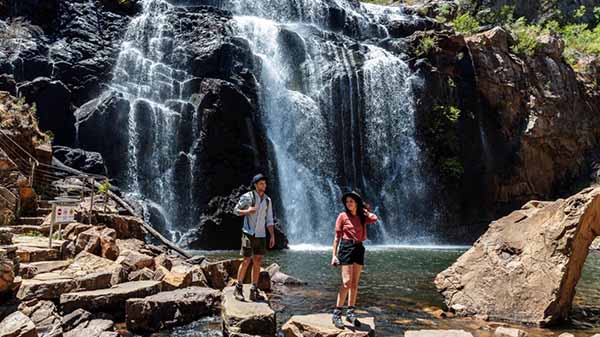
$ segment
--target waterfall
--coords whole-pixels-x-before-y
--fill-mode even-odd
[[[187,205],[192,198],[190,186],[192,167],[196,164],[192,149],[196,144],[191,144],[183,138],[198,139],[197,107],[182,98],[183,83],[193,77],[185,71],[175,67],[177,47],[173,45],[173,27],[166,14],[171,5],[162,0],[142,0],[143,9],[141,14],[133,19],[129,25],[113,73],[113,79],[109,86],[110,90],[123,94],[130,104],[130,110],[128,123],[129,137],[127,184],[127,191],[129,195],[144,202],[146,214],[155,218],[160,218],[165,230],[171,232],[174,238],[182,224],[189,224],[192,220],[192,212]],[[177,188],[182,185],[188,188]]]
[[[381,225],[373,227],[371,237],[378,243],[431,243],[437,211],[430,201],[428,176],[425,172],[420,149],[415,139],[415,103],[411,88],[414,76],[402,59],[364,40],[388,35],[381,23],[388,19],[411,20],[400,8],[352,5],[351,1],[338,0],[258,1],[231,0],[226,2],[236,15],[237,34],[248,40],[253,51],[261,61],[261,104],[267,136],[272,145],[271,159],[276,161],[280,190],[271,192],[282,200],[286,231],[292,243],[330,243],[336,214],[343,208],[339,199],[343,186],[359,187],[380,215]],[[334,32],[330,30],[331,8],[343,9],[347,23],[355,24],[358,30]]]

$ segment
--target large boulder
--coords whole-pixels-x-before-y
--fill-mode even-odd
[[[15,276],[16,278],[15,271],[15,267],[13,261],[8,259],[4,257],[0,257],[0,294],[13,290],[14,286]]]
[[[560,199],[551,203],[530,202],[518,210],[490,224],[488,231],[464,254],[450,267],[435,277],[435,284],[445,299],[447,306],[461,315],[486,315],[491,319],[515,321],[532,324],[546,325],[558,322],[566,318],[571,308],[576,286],[593,240],[600,232],[600,188],[588,188],[566,199]]]
[[[224,336],[236,335],[237,334],[244,336],[243,334],[250,335],[257,335],[265,337],[271,337],[275,336],[276,330],[276,320],[275,313],[271,308],[267,301],[253,302],[244,302],[236,300],[233,296],[234,287],[228,287],[223,290],[222,312],[221,313],[223,324],[223,332]],[[245,298],[249,298],[250,292],[250,285],[244,285],[244,294]],[[266,299],[266,294],[261,291],[261,295]]]
[[[133,239],[144,240],[145,234],[142,221],[139,217],[114,214],[98,214],[97,219],[98,223],[106,226],[115,230],[117,235],[117,239]]]
[[[38,334],[35,325],[30,318],[25,315],[19,311],[17,311],[5,318],[0,324],[0,336],[7,337],[38,337]]]
[[[149,330],[154,331],[174,326],[187,324],[204,316],[218,312],[220,308],[221,291],[208,288],[194,287],[165,292],[143,298],[135,298],[127,300],[126,307],[126,315],[127,327],[131,330]]]
[[[331,320],[331,313],[327,314],[298,315],[293,316],[283,325],[282,330],[284,337],[307,337],[311,336],[330,337],[375,337],[375,322],[373,317],[363,317],[359,318],[362,324],[360,328],[355,328],[348,324],[346,329],[337,329],[333,324]]]

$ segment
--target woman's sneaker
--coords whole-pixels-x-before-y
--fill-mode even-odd
[[[245,299],[243,293],[243,288],[242,284],[238,282],[235,285],[233,293],[234,298],[239,301],[245,301]]]
[[[346,320],[355,327],[360,327],[361,323],[358,319],[354,311],[354,308],[348,308],[346,315]]]
[[[336,328],[340,329],[344,329],[345,326],[342,319],[342,312],[340,309],[336,308],[337,309],[334,309],[332,317],[332,322]]]

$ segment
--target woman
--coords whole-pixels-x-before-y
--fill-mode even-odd
[[[346,320],[356,327],[361,326],[354,311],[354,307],[356,302],[360,276],[363,268],[365,249],[362,242],[366,240],[366,225],[374,223],[378,220],[377,216],[369,211],[363,202],[359,194],[353,191],[345,194],[341,197],[345,207],[345,211],[340,213],[336,221],[335,230],[335,238],[333,244],[333,254],[331,262],[333,266],[341,265],[342,284],[338,294],[336,307],[334,310],[332,320],[334,325],[340,329],[344,328],[344,324],[342,320],[342,308],[348,295],[348,309],[346,315]]]

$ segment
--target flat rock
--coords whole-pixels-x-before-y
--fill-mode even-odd
[[[12,314],[6,317],[0,324],[0,336],[5,337],[38,337],[38,334],[35,325],[31,319],[19,311],[17,311]]]
[[[222,310],[221,313],[223,323],[224,335],[231,335],[235,333],[240,334],[267,336],[275,336],[276,330],[276,320],[275,313],[271,308],[267,301],[253,302],[246,301],[242,302],[237,300],[233,297],[233,293],[234,287],[228,287],[223,290]],[[248,300],[250,292],[250,285],[244,285],[244,296]],[[262,296],[266,299],[266,294],[261,292]]]
[[[63,337],[102,337],[106,336],[106,333],[110,333],[114,325],[113,321],[105,319],[92,319],[92,320],[85,322],[77,327],[65,333]]]
[[[435,283],[448,307],[460,315],[486,315],[492,320],[514,321],[527,324],[547,325],[561,321],[567,317],[572,305],[576,287],[592,242],[600,230],[600,198],[600,187],[585,189],[567,199],[562,199],[549,203],[529,203],[525,207],[491,223],[487,232],[449,268],[436,276]]]
[[[60,303],[63,311],[68,313],[79,308],[94,312],[118,312],[123,310],[126,300],[130,298],[141,298],[156,294],[161,290],[161,282],[157,281],[133,281],[119,284],[111,288],[89,291],[67,293],[60,295]]]
[[[126,315],[127,327],[131,330],[158,330],[174,326],[187,324],[204,316],[218,312],[220,308],[221,292],[210,288],[194,287],[165,292],[143,298],[136,298],[127,300],[126,305]]]
[[[472,334],[463,330],[419,330],[417,331],[409,331],[405,332],[405,337],[473,337]]]
[[[314,336],[327,337],[358,337],[375,336],[375,321],[373,317],[358,317],[362,324],[360,328],[355,328],[347,324],[346,329],[338,329],[331,323],[332,313],[319,313],[321,314],[299,315],[292,316],[282,327],[282,331],[285,337],[310,337]]]
[[[519,329],[504,327],[497,327],[494,333],[494,337],[526,337],[527,333],[526,332]]]
[[[30,279],[34,277],[39,274],[58,271],[63,270],[69,266],[73,261],[71,260],[59,260],[55,261],[42,261],[38,262],[24,263],[20,264],[20,269],[19,274],[25,279]]]

